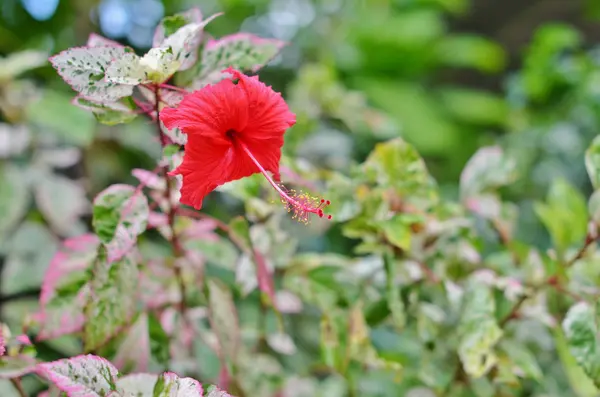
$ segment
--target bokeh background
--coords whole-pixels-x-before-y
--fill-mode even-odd
[[[533,203],[544,198],[551,182],[562,176],[588,196],[592,191],[582,157],[600,126],[600,0],[352,0],[0,0],[0,96],[0,182],[0,191],[12,190],[12,195],[0,194],[0,263],[3,267],[0,284],[0,319],[19,329],[25,312],[35,305],[43,273],[60,238],[80,234],[88,228],[90,198],[112,183],[136,183],[130,172],[132,168],[153,169],[161,149],[153,136],[155,128],[141,117],[129,124],[110,127],[98,124],[90,114],[70,104],[73,93],[46,61],[47,56],[74,46],[84,45],[92,31],[123,43],[143,53],[150,47],[154,28],[163,16],[198,6],[205,15],[225,12],[205,29],[216,38],[242,30],[291,43],[261,73],[261,78],[283,94],[298,117],[298,124],[286,137],[285,153],[324,168],[342,171],[366,158],[377,143],[399,136],[414,145],[439,183],[443,197],[457,201],[460,174],[469,158],[482,146],[500,143],[516,158],[522,178],[501,192],[521,209],[515,232],[520,240],[543,248],[551,246],[549,236],[533,212]],[[324,234],[298,228],[300,249],[349,254],[358,242],[343,235],[335,225]],[[244,211],[243,202],[216,192],[205,203],[206,211],[221,219]],[[22,141],[2,130],[8,125],[23,127]],[[64,353],[42,344],[40,352],[53,359]],[[49,174],[51,167],[61,170]]]

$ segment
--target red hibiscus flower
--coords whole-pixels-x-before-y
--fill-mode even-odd
[[[226,79],[185,96],[177,108],[166,108],[160,114],[160,119],[169,130],[178,126],[188,137],[182,164],[169,175],[183,175],[183,183],[181,191],[181,202],[197,209],[201,208],[204,197],[220,185],[260,172],[276,190],[289,211],[293,212],[295,217],[302,221],[308,221],[310,214],[315,214],[323,218],[323,208],[329,205],[329,201],[288,190],[280,183],[279,164],[284,141],[283,136],[287,129],[295,124],[296,119],[279,93],[258,80],[258,76],[250,77],[230,68],[224,71],[238,80],[237,85],[230,79]]]

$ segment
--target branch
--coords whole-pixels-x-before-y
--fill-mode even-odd
[[[567,268],[571,267],[574,263],[583,258],[587,250],[591,244],[595,241],[597,237],[593,236],[591,232],[587,232],[586,238],[583,245],[572,259],[565,263],[565,267]]]
[[[171,194],[173,187],[173,180],[168,176],[169,169],[167,164],[163,168],[163,172],[166,182],[166,187],[164,195],[164,199],[168,204],[168,210],[167,215],[168,223],[171,233],[170,243],[173,249],[174,257],[179,258],[185,255],[174,226],[175,222],[175,217],[178,208],[173,202],[173,198]],[[180,311],[184,322],[185,321],[186,301],[187,292],[181,269],[175,262],[174,270],[181,296]],[[158,85],[155,86],[155,109],[157,130],[161,144],[163,148],[168,144],[168,138],[164,133],[160,125],[160,89]]]
[[[14,387],[18,393],[20,397],[28,397],[28,395],[24,389],[20,377],[16,377],[18,378],[11,378],[10,380]]]

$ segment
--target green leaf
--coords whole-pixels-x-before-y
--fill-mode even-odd
[[[501,45],[481,36],[464,34],[460,35],[456,34],[446,37],[440,41],[435,48],[435,52],[439,61],[443,64],[455,67],[464,67],[473,68],[488,73],[497,73],[504,69],[507,57],[505,52]]]
[[[392,316],[393,323],[398,330],[402,330],[406,323],[406,316],[404,304],[400,295],[401,290],[399,285],[397,285],[396,278],[396,263],[392,254],[387,251],[384,256],[384,264],[386,275],[386,295],[388,307]]]
[[[492,146],[479,149],[471,158],[466,165],[461,174],[460,181],[460,191],[462,199],[471,198],[502,186],[508,185],[516,179],[516,163],[513,159],[506,155],[501,147],[497,146]]]
[[[600,387],[600,348],[599,339],[600,330],[598,327],[600,308],[597,302],[595,308],[584,302],[579,302],[570,308],[566,315],[562,325],[567,341],[570,352],[587,375],[594,383],[596,387]]]
[[[198,23],[202,21],[202,11],[198,8],[192,8],[192,9],[163,18],[159,23],[154,34],[153,41],[153,47],[160,47],[166,38],[176,32],[187,24]]]
[[[210,40],[205,46],[203,50],[200,64],[190,71],[187,83],[191,83],[191,88],[198,89],[206,85],[216,83],[227,76],[220,72],[229,67],[242,71],[249,71],[256,72],[276,56],[285,44],[284,42],[273,39],[266,39],[246,33],[238,33],[215,40]]]
[[[30,203],[29,194],[29,187],[24,179],[24,175],[18,168],[7,165],[0,165],[0,186],[3,186],[0,190],[0,240],[4,240],[4,235],[14,227],[26,213]]]
[[[384,189],[392,188],[399,199],[409,201],[421,207],[437,200],[438,196],[435,182],[428,172],[424,162],[413,147],[400,138],[396,138],[387,142],[378,144],[362,166],[363,178],[373,183]]]
[[[169,337],[164,330],[159,320],[153,313],[148,315],[148,329],[150,341],[150,350],[153,358],[159,363],[167,366],[170,357],[170,353],[169,349],[170,345],[169,341]]]
[[[137,236],[146,230],[149,213],[148,201],[146,197],[141,191],[137,192],[132,186],[118,184],[111,186],[103,191],[93,200],[93,218],[92,223],[94,230],[100,239],[106,246],[108,253],[108,261],[117,260],[126,254],[136,244]]]
[[[100,123],[108,125],[115,125],[123,123],[128,123],[137,117],[137,114],[123,102],[109,102],[101,103],[92,101],[82,97],[76,97],[73,101],[74,104],[93,113],[96,118]]]
[[[528,349],[520,344],[513,341],[509,341],[505,340],[500,343],[500,348],[507,354],[511,361],[511,363],[523,376],[540,381],[542,380],[544,375],[542,370],[539,365],[535,355]]]
[[[588,174],[592,184],[595,189],[600,188],[600,136],[597,136],[586,151],[585,156],[585,163]]]
[[[29,121],[42,127],[49,129],[67,143],[79,146],[87,146],[92,142],[96,125],[93,116],[82,110],[70,104],[71,100],[69,96],[57,91],[46,90],[40,100],[31,103],[27,108],[26,113]]]
[[[222,360],[227,360],[235,363],[241,346],[241,337],[238,320],[238,315],[230,292],[224,284],[214,279],[209,279],[207,282],[209,298],[208,300],[209,318],[212,329],[216,334],[219,345],[219,351],[218,353]]]
[[[569,349],[568,343],[564,334],[560,327],[554,328],[554,339],[556,350],[573,391],[580,397],[590,397],[597,396],[600,391],[585,373],[582,367],[577,364],[577,360],[574,358]]]
[[[135,312],[136,304],[136,292],[138,284],[138,270],[136,262],[130,257],[126,256],[115,262],[111,263],[107,262],[107,251],[102,245],[98,252],[98,256],[93,267],[93,277],[90,283],[91,290],[90,297],[84,311],[85,316],[84,337],[86,351],[97,349],[118,333],[121,329],[129,324]]]
[[[477,90],[461,88],[445,88],[440,91],[440,98],[447,109],[458,119],[465,122],[481,125],[505,125],[508,115],[508,107],[504,99],[488,92]]]
[[[116,46],[82,47],[71,48],[50,58],[50,61],[62,78],[75,90],[87,98],[103,102],[111,102],[123,97],[130,96],[133,90],[133,86],[129,85],[117,84],[107,78],[107,70],[114,60],[130,59],[133,52],[129,47]],[[63,116],[60,111],[57,116]]]
[[[495,315],[495,302],[492,292],[489,287],[478,282],[471,282],[463,297],[463,305],[459,328],[459,340],[458,353],[466,373],[474,378],[482,377],[495,365],[498,360],[493,346],[501,339],[503,332],[496,322]]]
[[[571,245],[581,243],[586,235],[588,219],[586,202],[581,192],[562,179],[556,179],[551,186],[545,203],[536,202],[534,208],[537,215],[548,230],[560,257],[562,257],[566,249]]]

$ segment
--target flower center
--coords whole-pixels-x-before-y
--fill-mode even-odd
[[[294,190],[289,190],[280,183],[276,183],[243,142],[236,140],[236,142],[254,163],[273,188],[277,191],[281,198],[281,200],[285,205],[288,212],[293,212],[293,218],[301,222],[306,223],[310,222],[310,214],[315,214],[322,218],[326,215],[323,210],[330,204],[330,201],[317,197],[311,196],[303,192],[297,192]],[[235,131],[229,130],[226,134],[228,138],[233,141]],[[327,215],[327,219],[332,219],[332,215]]]

